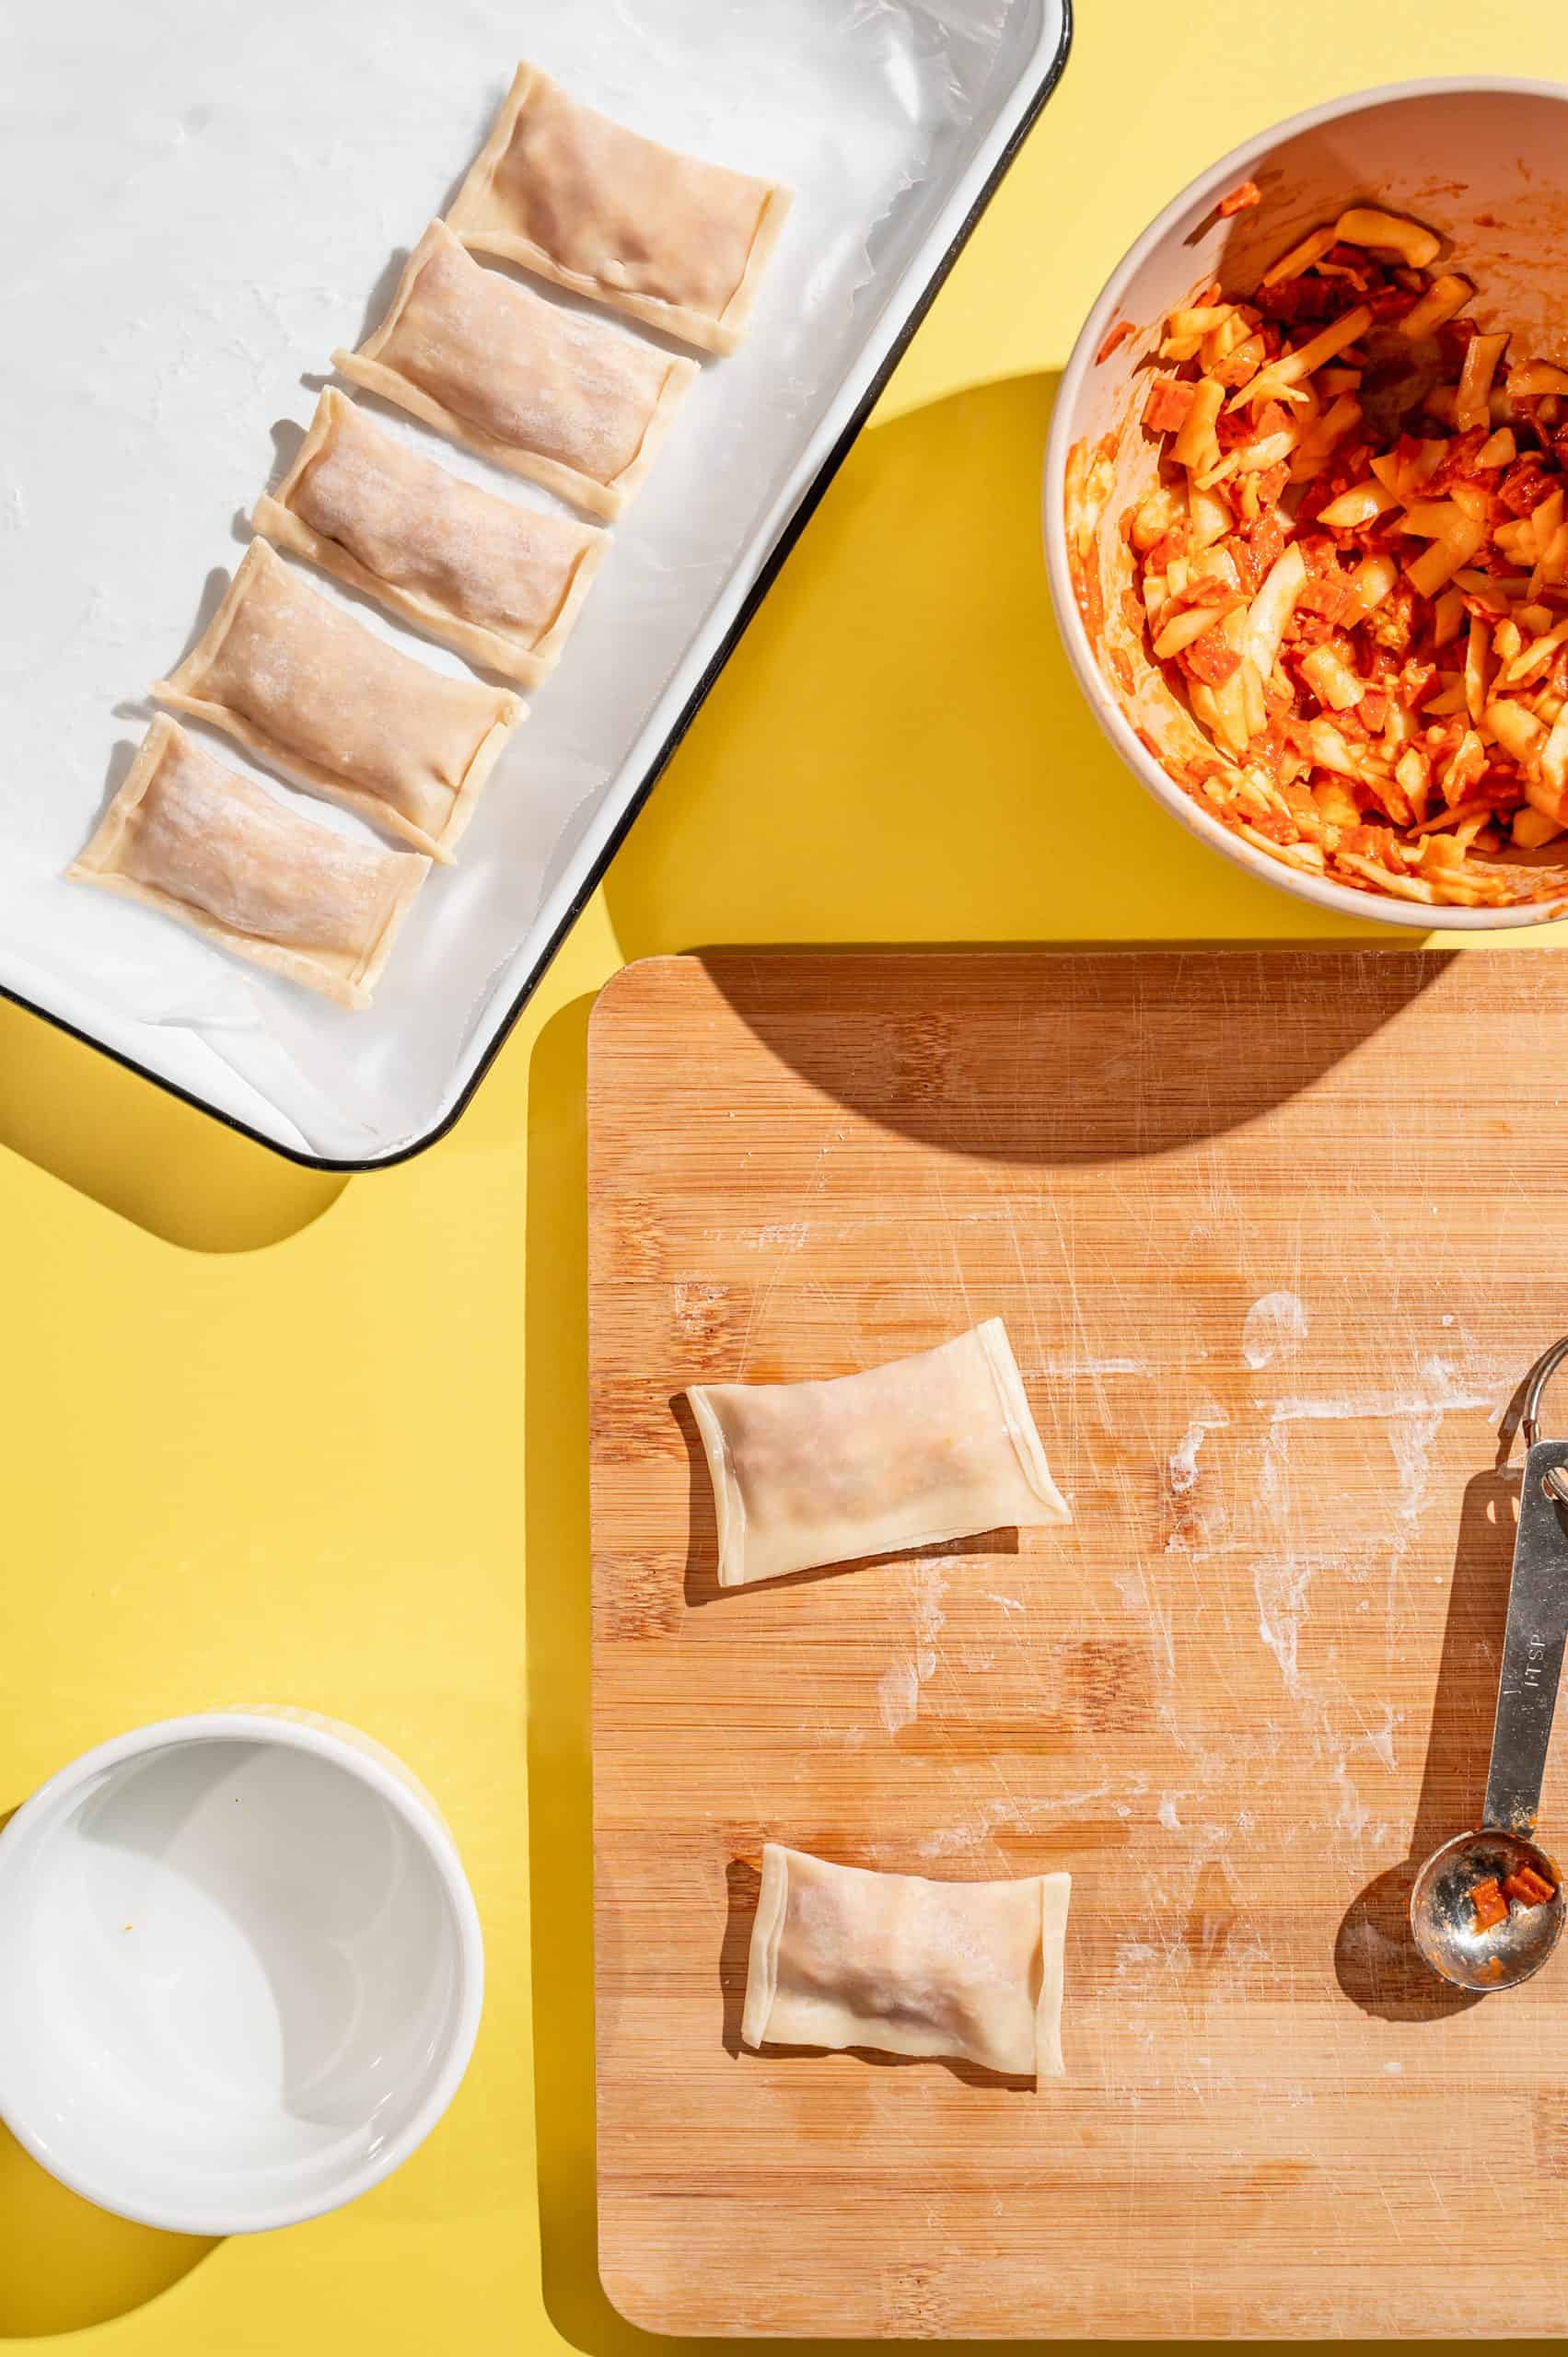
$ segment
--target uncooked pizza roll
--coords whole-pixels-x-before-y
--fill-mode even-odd
[[[742,2035],[746,2044],[867,2049],[905,2055],[958,2056],[1008,2075],[1061,2076],[1064,2073],[1060,2031],[1070,1876],[1066,1872],[1006,1881],[950,1883],[839,1865],[769,1842],[764,1847],[761,1891],[750,1946]]]
[[[854,1376],[783,1385],[695,1386],[688,1393],[705,1450],[715,1498],[721,1585],[728,1586],[1001,1528],[1067,1523],[1072,1516],[1051,1475],[1003,1323],[996,1318],[930,1351]]]
[[[354,1009],[366,1008],[408,908],[429,869],[430,860],[343,837],[218,762],[169,718],[156,717],[127,778],[68,876],[117,892],[172,916],[230,953]]]
[[[208,721],[322,795],[354,810],[442,862],[449,861],[495,759],[527,707],[509,692],[447,677],[405,656],[325,598],[259,540],[251,543],[214,620],[197,646],[168,679],[154,681],[151,691],[165,702]]]
[[[606,547],[608,536],[571,518],[528,507],[468,482],[394,439],[331,387],[321,394],[309,433],[278,493],[260,498],[252,518],[256,529],[480,664],[531,687],[552,670]]]
[[[523,64],[490,136],[448,213],[448,224],[472,248],[498,255],[709,352],[730,353],[745,332],[761,274],[780,234],[792,200],[785,188],[667,149],[579,103],[536,67]]]
[[[410,258],[389,313],[359,351],[334,353],[334,365],[349,378],[461,440],[489,459],[607,519],[618,517],[643,479],[696,371],[695,362],[672,356],[601,321],[571,311],[476,263],[443,223],[428,227]]]

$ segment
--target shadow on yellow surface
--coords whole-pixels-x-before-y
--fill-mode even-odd
[[[1144,792],[1103,738],[1070,668],[1053,621],[1041,547],[1040,481],[1055,377],[1031,376],[976,387],[872,429],[856,444],[809,528],[810,563],[791,560],[616,860],[604,890],[624,956],[734,943],[865,941],[922,941],[1347,937],[1419,945],[1421,935],[1337,917],[1271,888],[1189,835]]]
[[[166,1242],[197,1251],[242,1252],[282,1240],[309,1225],[335,1202],[348,1181],[343,1178],[300,1168],[271,1154],[23,1009],[0,1001],[0,1144]]]
[[[189,2273],[218,2246],[214,2239],[162,2234],[111,2216],[70,2193],[49,2175],[0,2127],[0,2340],[24,2340],[72,2332],[140,2309]]]
[[[595,2166],[587,1428],[586,1073],[590,996],[569,1003],[542,1028],[530,1062],[528,1127],[526,1540],[528,1708],[529,1889],[533,1940],[534,2042],[543,2292],[552,2320],[574,2347],[598,2351],[646,2338],[622,2324],[602,2293],[598,2274]]]

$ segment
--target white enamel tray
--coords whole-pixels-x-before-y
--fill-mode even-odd
[[[548,0],[522,12],[485,0],[434,10],[419,0],[89,0],[86,12],[33,12],[10,45],[0,99],[0,210],[11,226],[0,269],[8,347],[0,377],[0,990],[265,1144],[324,1167],[369,1167],[417,1152],[456,1120],[719,671],[1066,61],[1068,0]],[[213,610],[247,539],[243,515],[294,454],[337,344],[354,344],[380,313],[405,251],[451,196],[523,54],[592,103],[667,142],[789,182],[796,203],[740,354],[705,365],[648,482],[623,521],[563,659],[493,777],[455,869],[432,875],[367,1015],[346,1015],[241,966],[147,911],[63,880],[151,717],[145,683],[169,671]],[[374,402],[379,423],[481,481],[485,467]],[[358,618],[439,668],[461,671],[461,660],[358,605]],[[311,801],[310,813],[354,832],[357,822]],[[507,476],[506,495],[549,502]]]

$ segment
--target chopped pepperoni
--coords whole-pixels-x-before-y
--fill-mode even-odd
[[[1219,606],[1229,607],[1242,602],[1238,592],[1224,580],[1214,575],[1203,575],[1189,582],[1182,595],[1183,602],[1193,607]]]
[[[1375,320],[1385,322],[1400,318],[1412,309],[1419,297],[1413,291],[1399,287],[1389,287],[1370,296],[1369,304]]]
[[[1149,552],[1146,561],[1148,567],[1156,572],[1166,572],[1174,559],[1186,552],[1189,537],[1188,527],[1183,523],[1161,537]]]
[[[1171,377],[1156,377],[1150,389],[1144,412],[1144,425],[1153,433],[1178,432],[1185,422],[1195,397],[1196,385]]]
[[[1341,297],[1333,282],[1314,276],[1299,276],[1280,280],[1271,286],[1260,287],[1254,299],[1256,307],[1267,319],[1295,324],[1321,321],[1341,307]]]
[[[1261,200],[1261,192],[1255,181],[1249,179],[1240,183],[1219,201],[1216,210],[1220,217],[1228,218],[1259,204]]]
[[[1121,344],[1135,333],[1134,323],[1123,318],[1116,322],[1103,340],[1096,354],[1097,365],[1107,361]]]
[[[1509,468],[1498,488],[1497,496],[1515,516],[1527,515],[1557,487],[1557,479],[1545,473],[1543,460],[1534,452],[1518,459]]]
[[[1437,496],[1460,482],[1467,481],[1473,471],[1475,460],[1491,430],[1488,425],[1465,430],[1452,438],[1437,466],[1422,488],[1423,496]]]
[[[1515,401],[1516,414],[1514,428],[1518,440],[1527,430],[1544,447],[1551,444],[1554,429],[1544,423],[1541,412],[1541,397],[1520,397]]]
[[[1249,584],[1244,581],[1244,586],[1257,588],[1283,552],[1287,540],[1287,528],[1277,510],[1272,510],[1260,517],[1250,531],[1245,551],[1255,576]],[[1239,568],[1242,552],[1238,549],[1236,552]]]
[[[1479,1881],[1473,1887],[1470,1896],[1476,1932],[1485,1932],[1506,1919],[1508,1909],[1497,1878],[1493,1876]]]
[[[1527,1864],[1504,1879],[1502,1886],[1504,1895],[1527,1909],[1548,1902],[1555,1894],[1555,1887]]]
[[[1350,487],[1348,483],[1340,484],[1335,477],[1326,473],[1318,476],[1306,485],[1297,506],[1298,522],[1308,523],[1316,521],[1318,512],[1343,490]]]
[[[1297,541],[1309,572],[1326,575],[1337,572],[1338,555],[1336,544],[1326,532],[1298,534]]]
[[[1297,615],[1305,612],[1322,617],[1332,626],[1351,628],[1361,617],[1361,598],[1353,586],[1342,575],[1324,573],[1309,578],[1303,587],[1296,603]]]
[[[1211,629],[1183,651],[1180,658],[1192,676],[1214,688],[1224,685],[1239,669],[1240,655],[1227,644],[1220,630]]]

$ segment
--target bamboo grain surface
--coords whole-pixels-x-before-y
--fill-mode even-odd
[[[1446,1991],[1411,1958],[1402,1927],[1410,1863],[1478,1814],[1494,1700],[1516,1488],[1493,1469],[1499,1418],[1536,1353],[1568,1327],[1568,986],[1555,955],[1127,950],[1074,954],[777,953],[649,960],[612,981],[594,1015],[589,1081],[596,1926],[601,2266],[610,2296],[637,2324],[680,2334],[1109,2337],[1555,2334],[1568,2285],[1568,1962],[1482,2003]],[[999,1312],[1075,1522],[721,1594],[706,1475],[679,1392],[690,1381],[833,1376],[923,1348]],[[1026,2089],[959,2064],[740,2049],[738,2032],[761,1842],[769,1836],[841,1862],[957,1878],[1072,1870],[1062,2080]],[[1568,1825],[1568,1793],[1551,1772],[1542,1838]]]

